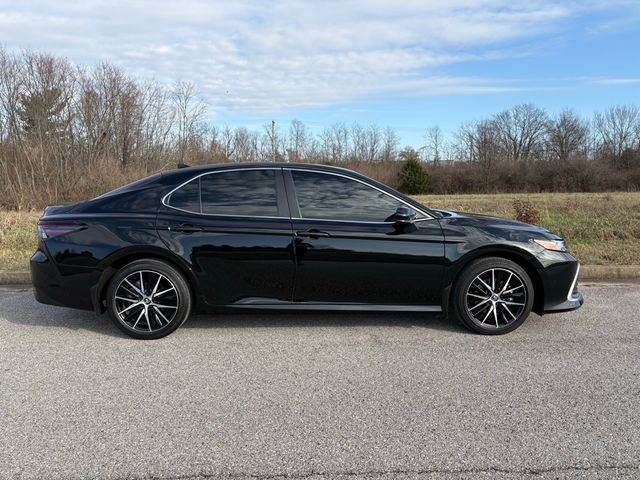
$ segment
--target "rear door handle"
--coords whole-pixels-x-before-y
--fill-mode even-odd
[[[167,230],[185,233],[189,233],[202,232],[203,228],[202,227],[198,227],[191,224],[181,224],[177,226],[169,226]]]
[[[310,230],[301,231],[297,231],[296,234],[297,237],[306,237],[314,239],[315,238],[328,237],[332,236],[327,232],[320,231],[316,229],[308,229]]]

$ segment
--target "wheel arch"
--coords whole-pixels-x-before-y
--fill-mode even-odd
[[[103,270],[98,282],[91,289],[91,293],[92,301],[96,314],[102,314],[106,309],[104,303],[108,285],[112,277],[122,268],[132,262],[137,260],[154,259],[163,261],[171,265],[184,275],[188,285],[194,303],[198,304],[198,297],[196,293],[198,290],[198,282],[196,277],[190,267],[184,260],[177,256],[160,248],[147,246],[139,247],[134,246],[121,249],[103,260],[101,266]]]
[[[544,308],[544,285],[537,266],[537,260],[529,253],[516,247],[502,246],[492,247],[479,248],[469,252],[455,262],[449,270],[449,273],[445,279],[443,291],[443,308],[449,309],[450,296],[453,284],[460,275],[473,261],[484,258],[491,257],[498,257],[510,260],[519,265],[529,276],[533,285],[534,291],[534,301],[532,309],[536,314],[542,315]]]

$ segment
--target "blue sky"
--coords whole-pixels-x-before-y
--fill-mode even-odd
[[[425,129],[438,124],[448,135],[464,122],[479,119],[518,103],[533,102],[553,113],[568,105],[586,116],[613,104],[640,102],[640,1],[616,0],[605,1],[436,0],[369,1],[196,1],[91,1],[20,2],[0,0],[0,43],[10,50],[33,49],[60,55],[89,67],[104,59],[140,78],[152,78],[167,84],[180,80],[193,81],[208,106],[208,122],[259,128],[274,118],[283,129],[291,119],[300,119],[316,130],[335,123],[374,123],[395,128],[404,143],[421,146]]]

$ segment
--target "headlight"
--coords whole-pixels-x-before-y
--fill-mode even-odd
[[[534,242],[548,250],[564,252],[568,251],[566,244],[563,240],[546,240],[534,239]]]

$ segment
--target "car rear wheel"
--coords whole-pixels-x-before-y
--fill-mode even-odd
[[[107,309],[112,320],[122,331],[135,338],[142,339],[155,339],[163,337],[171,333],[184,323],[190,314],[192,301],[189,287],[183,275],[168,263],[153,259],[133,261],[117,272],[111,280],[107,293]]]
[[[495,257],[477,259],[469,265],[459,276],[454,285],[452,296],[452,311],[455,317],[464,325],[471,330],[483,334],[505,334],[517,328],[528,318],[533,304],[534,290],[530,277],[524,269],[514,262],[503,258]]]

